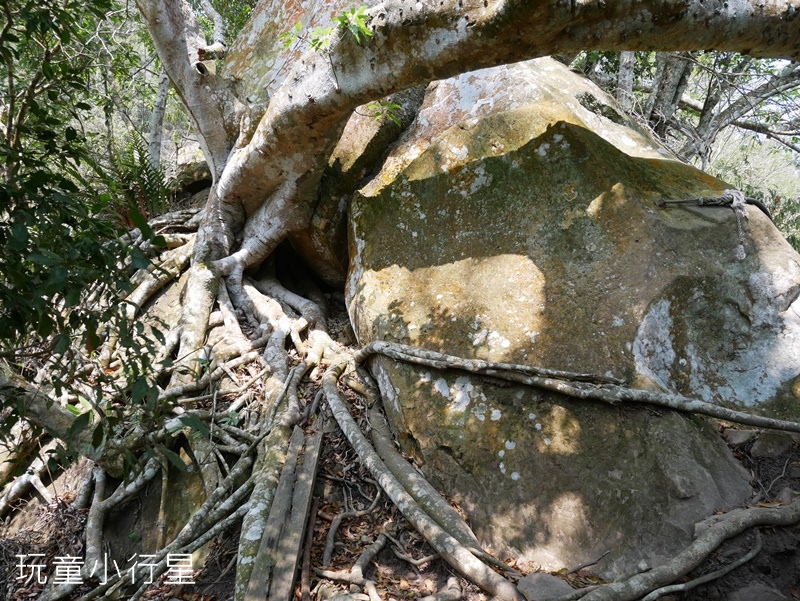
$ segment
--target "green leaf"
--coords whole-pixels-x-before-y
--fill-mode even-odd
[[[130,253],[132,265],[135,269],[146,269],[150,264],[150,260],[145,253],[141,251],[138,247],[134,247],[136,248],[131,249]]]
[[[331,46],[333,39],[333,35],[336,31],[331,27],[316,27],[310,34],[309,40],[311,48],[315,51],[326,50]]]
[[[63,334],[57,334],[54,340],[53,352],[58,355],[64,353],[68,350],[70,345],[70,341],[69,337]]]
[[[62,262],[62,259],[50,251],[44,249],[40,249],[41,252],[28,254],[27,260],[33,263],[48,266],[53,266]]]
[[[92,412],[86,412],[78,416],[70,427],[67,434],[67,438],[72,438],[76,436],[86,429],[90,422],[92,418]]]
[[[67,290],[65,294],[65,304],[68,308],[76,306],[80,302],[81,294],[81,289],[77,287],[72,287]]]
[[[179,420],[187,427],[198,432],[204,436],[209,436],[210,432],[208,426],[201,420],[197,417],[191,414],[184,414],[179,416]]]
[[[8,249],[18,251],[23,250],[26,248],[29,237],[28,228],[25,223],[17,222],[12,225],[11,234],[11,239],[8,244]]]
[[[339,26],[350,32],[353,36],[358,44],[361,45],[368,38],[374,35],[367,23],[368,16],[364,5],[360,7],[347,10],[333,19],[340,24]]]
[[[154,233],[148,224],[146,219],[136,207],[130,207],[129,216],[133,224],[138,228],[139,228],[145,240],[150,240],[154,237]]]
[[[161,453],[178,469],[183,472],[187,471],[187,467],[179,455],[172,451],[162,445],[159,445],[158,448]]]
[[[104,439],[104,428],[102,423],[98,423],[98,425],[94,428],[92,436],[92,446],[96,448],[100,447]]]
[[[131,388],[131,401],[134,403],[141,403],[145,399],[150,386],[145,376],[140,376],[133,384]]]
[[[285,32],[279,36],[279,40],[282,45],[282,49],[285,50],[289,48],[293,44],[295,40],[300,38],[300,36],[303,26],[301,22],[297,22],[289,31]]]

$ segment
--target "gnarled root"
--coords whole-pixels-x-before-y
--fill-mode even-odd
[[[581,601],[633,601],[648,593],[673,582],[695,568],[726,540],[741,533],[750,528],[766,525],[775,526],[788,526],[800,522],[800,500],[785,506],[774,508],[751,507],[742,509],[736,509],[722,516],[715,516],[716,522],[707,527],[688,547],[667,563],[623,581],[602,586],[581,597]]]
[[[323,386],[328,404],[337,422],[350,443],[356,451],[363,465],[368,469],[387,495],[407,519],[436,551],[440,553],[441,557],[462,575],[499,599],[507,601],[521,601],[522,597],[516,587],[473,556],[465,547],[443,529],[427,514],[416,503],[379,457],[362,433],[340,399],[337,388],[337,381],[347,364],[341,364],[328,370],[323,378]]]

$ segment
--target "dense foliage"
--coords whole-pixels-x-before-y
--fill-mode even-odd
[[[89,102],[96,64],[97,27],[111,7],[110,0],[94,2],[24,2],[5,0],[2,7],[4,21],[0,39],[0,95],[3,99],[0,145],[0,162],[3,166],[0,187],[0,247],[4,248],[0,258],[0,339],[8,348],[35,341],[30,334],[53,341],[52,334],[73,331],[80,325],[88,325],[91,334],[93,317],[75,309],[88,286],[104,278],[120,258],[114,223],[103,217],[108,196],[99,194],[96,162],[84,124],[95,108]]]
[[[142,267],[148,260],[136,250],[127,249],[120,238],[121,226],[142,225],[142,215],[162,213],[170,196],[162,168],[148,164],[142,129],[152,107],[141,103],[153,95],[152,84],[146,79],[148,63],[141,33],[128,12],[112,0],[85,2],[3,0],[0,36],[0,138],[0,249],[0,343],[7,357],[18,358],[32,352],[66,349],[67,337],[82,336],[91,347],[97,343],[97,323],[108,320],[110,307],[97,305],[103,293],[128,286],[128,275],[118,266]]]

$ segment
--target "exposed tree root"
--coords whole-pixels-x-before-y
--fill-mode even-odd
[[[510,601],[520,601],[522,598],[515,586],[497,574],[477,559],[453,537],[445,531],[419,507],[381,460],[359,429],[340,399],[337,388],[337,381],[346,365],[342,364],[330,369],[323,378],[323,386],[329,406],[342,431],[358,454],[362,464],[366,466],[392,501],[406,518],[424,537],[428,542],[454,569],[479,586],[499,599]]]
[[[516,578],[520,573],[482,551],[475,536],[457,512],[395,449],[375,390],[351,378],[349,384],[368,397],[366,411],[374,447],[365,438],[337,394],[337,380],[345,368],[343,363],[325,373],[322,389],[316,395],[304,384],[305,378],[316,379],[326,364],[337,364],[345,353],[328,336],[325,300],[311,282],[302,284],[303,296],[268,269],[245,276],[241,267],[252,260],[240,254],[223,263],[197,262],[190,267],[182,297],[183,313],[158,351],[158,360],[176,356],[174,368],[148,374],[149,381],[159,383],[155,403],[176,415],[153,433],[134,426],[121,441],[110,437],[103,448],[91,451],[90,431],[74,431],[75,416],[62,407],[64,400],[41,385],[32,386],[4,369],[0,384],[6,384],[25,401],[31,421],[57,432],[70,433],[66,442],[98,461],[77,502],[90,508],[86,531],[86,565],[90,568],[103,554],[102,528],[107,515],[162,470],[163,499],[168,485],[164,457],[154,457],[106,499],[105,475],[122,476],[121,448],[137,453],[153,443],[167,445],[188,416],[204,421],[210,430],[204,438],[188,437],[193,456],[201,468],[208,497],[172,542],[165,540],[163,500],[159,518],[161,545],[155,556],[155,577],[167,571],[167,554],[192,552],[218,535],[225,527],[241,522],[235,589],[236,601],[244,600],[286,455],[293,426],[313,414],[323,396],[354,450],[390,499],[437,553],[417,560],[398,550],[398,557],[414,566],[441,557],[462,575],[501,600],[520,601],[517,588],[494,569]],[[558,392],[572,397],[613,403],[643,402],[757,426],[800,431],[800,424],[750,416],[677,395],[626,388],[617,378],[466,359],[392,343],[374,342],[354,355],[358,363],[377,353],[399,360],[441,369],[460,369]],[[756,525],[800,522],[798,503],[779,509],[756,508],[731,512],[699,536],[693,544],[670,563],[628,580],[576,593],[586,599],[633,599],[649,593],[652,598],[701,583],[670,584],[704,560],[721,541]],[[180,213],[181,222],[162,220],[156,229],[164,229],[169,249],[161,253],[158,267],[135,274],[136,287],[122,308],[126,320],[134,319],[147,301],[168,282],[179,278],[187,267],[191,249],[209,233],[189,234],[198,213]],[[317,572],[326,577],[364,587],[373,601],[379,600],[375,584],[363,576],[370,561],[391,536],[383,533],[349,572]],[[128,356],[116,346],[119,332],[110,331],[98,359],[93,363],[78,349],[71,360],[79,366],[124,366]],[[127,592],[120,578],[112,579],[83,597],[87,600],[116,592],[133,600],[142,597],[148,586]],[[115,373],[104,397],[123,406],[128,391]],[[463,594],[455,580],[427,601],[455,601]],[[36,483],[33,476],[15,481],[0,500],[0,514],[10,505],[10,489]],[[63,598],[75,590],[54,587],[42,594],[45,601]],[[330,563],[336,523],[331,528],[322,564]],[[135,231],[130,240],[147,252],[156,251]],[[207,391],[226,376],[236,388]],[[92,369],[82,369],[74,379],[77,392],[81,381]],[[348,506],[335,520],[372,510],[353,511]],[[264,237],[265,246],[247,251],[259,255],[275,241]],[[214,266],[230,273],[223,281]],[[210,330],[220,325],[223,331],[209,337]],[[36,472],[44,464],[34,464],[30,469]],[[92,502],[87,500],[94,482]]]
[[[217,294],[219,280],[215,272],[207,266],[202,264],[196,264],[191,267],[185,288],[182,294],[183,306],[181,321],[179,327],[181,332],[178,355],[179,359],[178,368],[174,370],[170,387],[179,386],[195,379],[202,372],[203,366],[202,360],[208,360],[203,351],[209,319]]]
[[[403,552],[402,545],[396,539],[389,537],[393,544],[392,551],[397,558],[408,563],[414,567],[419,568],[441,557],[436,553],[416,559]]]
[[[789,505],[777,508],[752,507],[734,510],[724,515],[721,520],[711,525],[686,548],[674,558],[665,564],[621,582],[617,582],[602,586],[581,597],[581,601],[632,601],[673,582],[699,565],[724,541],[745,531],[750,528],[767,525],[772,526],[788,526],[800,522],[800,499]]]
[[[330,565],[335,543],[335,537],[341,522],[345,519],[364,516],[372,512],[380,499],[380,491],[378,491],[369,507],[362,510],[354,510],[349,508],[349,504],[345,494],[345,511],[341,512],[332,518],[330,525],[323,554],[322,565],[326,567]]]
[[[371,428],[372,440],[375,450],[391,472],[426,513],[440,526],[474,555],[486,563],[513,575],[520,576],[519,572],[482,550],[476,536],[458,513],[425,478],[410,465],[394,447],[388,425],[380,409],[380,401],[373,386],[359,387],[358,392],[370,397],[369,422]],[[348,386],[357,386],[351,377],[345,381]]]
[[[642,601],[653,601],[667,594],[688,591],[693,589],[700,585],[720,578],[754,558],[761,551],[762,545],[762,540],[760,531],[756,528],[756,544],[748,553],[726,566],[685,583],[671,585],[662,587],[651,592],[642,599]]]
[[[460,601],[462,594],[462,589],[457,579],[452,577],[448,578],[447,585],[441,590],[434,595],[423,597],[418,601]]]
[[[257,352],[251,351],[224,364],[188,383],[171,387],[166,389],[159,393],[158,400],[165,401],[170,398],[179,399],[186,396],[189,393],[203,390],[226,375],[231,369],[257,360],[259,356]],[[195,402],[198,398],[188,398],[185,402]]]
[[[764,417],[733,410],[695,399],[676,394],[629,388],[621,385],[610,383],[607,377],[580,373],[578,379],[567,375],[560,377],[529,375],[531,371],[540,369],[522,365],[486,362],[481,360],[469,359],[385,341],[374,341],[363,348],[353,357],[356,362],[362,362],[374,354],[381,354],[398,360],[440,369],[458,369],[473,373],[491,376],[559,393],[572,398],[597,400],[614,405],[624,402],[638,402],[664,407],[684,412],[704,415],[751,426],[795,432],[800,432],[800,423]]]
[[[142,280],[124,301],[124,309],[123,314],[127,322],[131,322],[144,303],[148,300],[168,282],[179,276],[188,264],[194,245],[186,244],[174,250],[169,252],[160,265],[156,266],[150,271],[143,274]],[[109,336],[98,360],[99,368],[108,369],[112,359],[112,355],[116,348],[120,333],[118,330],[113,330]]]
[[[24,497],[32,487],[36,489],[45,501],[48,503],[52,502],[52,497],[46,489],[41,481],[41,477],[46,470],[46,461],[37,456],[28,468],[25,473],[19,476],[7,487],[3,490],[3,494],[0,497],[0,517],[4,516],[11,508],[14,503]],[[55,441],[50,445],[50,449],[55,447]]]
[[[381,601],[374,582],[364,577],[365,573],[369,564],[385,546],[388,540],[384,534],[380,534],[372,544],[364,550],[354,565],[349,572],[335,571],[320,569],[314,569],[315,573],[320,576],[332,580],[352,584],[362,587],[367,591],[370,601]]]

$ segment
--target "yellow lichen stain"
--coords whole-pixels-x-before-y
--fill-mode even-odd
[[[566,210],[563,221],[561,225],[561,229],[564,230],[568,229],[572,224],[574,220],[582,217],[584,212],[588,213],[590,209],[583,210],[577,207],[573,207]]]
[[[553,454],[570,455],[578,453],[578,446],[581,436],[581,427],[579,422],[566,408],[555,404],[550,410],[548,416],[542,419],[544,426],[542,432],[544,436],[537,440],[537,448],[540,452]],[[549,445],[544,441],[545,437],[550,441]]]
[[[792,384],[791,391],[793,396],[796,398],[800,399],[800,376],[796,377]]]
[[[697,195],[716,196],[728,187],[724,182],[694,167],[675,160],[645,158],[644,161],[655,171],[659,173],[663,190],[673,188],[675,194],[682,196]]]
[[[586,215],[590,217],[593,220],[597,219],[602,211],[604,199],[607,193],[605,192],[593,199],[588,206],[586,210]]]

